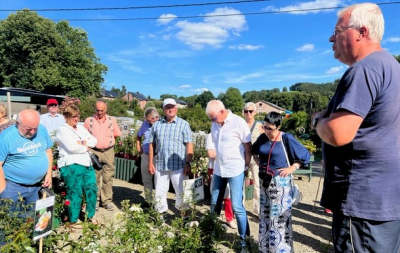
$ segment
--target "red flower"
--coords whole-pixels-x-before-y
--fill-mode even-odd
[[[66,199],[64,203],[66,206],[70,206],[70,202],[67,198],[67,201]]]
[[[63,196],[66,196],[66,192],[61,192],[62,197]]]
[[[57,170],[58,166],[57,168],[57,165],[53,165],[52,168],[53,171]]]

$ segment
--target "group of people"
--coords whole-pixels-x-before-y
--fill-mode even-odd
[[[86,219],[95,224],[99,223],[93,218],[100,204],[106,210],[113,210],[112,199],[112,179],[115,171],[113,147],[115,143],[115,137],[120,136],[121,132],[114,118],[107,115],[107,106],[105,102],[100,100],[95,103],[96,114],[86,119],[84,125],[79,125],[80,112],[77,106],[73,104],[66,105],[62,109],[62,116],[59,112],[59,102],[55,99],[48,99],[47,104],[48,113],[40,115],[36,110],[26,109],[19,112],[15,123],[16,127],[12,127],[13,121],[3,121],[6,111],[4,106],[0,105],[2,131],[0,137],[0,199],[9,199],[14,200],[9,209],[22,217],[32,217],[35,203],[39,196],[39,190],[43,187],[50,187],[52,182],[53,148],[55,143],[59,153],[57,164],[60,169],[60,177],[65,182],[66,192],[66,197],[70,202],[68,209],[69,221],[74,224],[78,222],[81,217],[82,203],[82,194],[85,193]],[[102,166],[101,170],[94,170],[89,152],[97,153]]]
[[[349,67],[338,84],[337,89],[326,109],[312,115],[312,126],[322,140],[322,152],[325,169],[325,177],[321,205],[333,212],[332,235],[335,252],[400,252],[400,203],[397,198],[400,193],[400,185],[397,180],[400,176],[400,107],[400,64],[387,52],[381,48],[385,20],[377,4],[365,3],[346,7],[338,12],[338,20],[329,41],[333,43],[334,57]],[[259,214],[259,252],[293,252],[293,235],[291,215],[293,191],[292,186],[294,172],[309,162],[310,154],[291,134],[280,131],[283,116],[272,111],[266,115],[262,124],[254,120],[256,106],[248,102],[243,109],[245,119],[228,111],[220,100],[212,100],[207,105],[205,112],[211,121],[211,132],[207,140],[208,155],[213,160],[213,181],[210,211],[219,215],[228,190],[230,201],[225,201],[225,208],[230,206],[236,219],[240,245],[245,251],[248,246],[246,240],[250,234],[247,215],[243,203],[244,179],[250,170],[255,180],[254,212]],[[107,210],[112,210],[112,179],[115,168],[113,149],[115,138],[121,134],[115,119],[107,115],[107,104],[98,100],[95,115],[85,120],[84,126],[78,125],[80,111],[73,104],[62,110],[65,122],[58,128],[55,139],[58,143],[60,151],[59,166],[67,187],[67,195],[71,202],[69,209],[71,222],[75,222],[79,215],[82,191],[86,193],[87,217],[92,220],[98,203]],[[183,199],[183,179],[190,174],[193,154],[192,136],[189,123],[177,116],[177,105],[175,99],[167,98],[162,105],[164,116],[160,117],[155,108],[146,108],[144,115],[145,120],[138,133],[136,144],[142,156],[141,166],[147,207],[153,206],[161,214],[169,209],[166,199],[170,180],[175,190],[177,208],[186,208]],[[19,194],[30,204],[37,199],[39,188],[51,186],[52,141],[48,132],[43,125],[53,121],[52,111],[58,107],[57,99],[48,102],[49,115],[40,117],[35,110],[24,110],[19,112],[15,125],[7,120],[4,106],[0,106],[0,197],[18,201]],[[100,161],[104,164],[102,170],[94,172],[88,151],[98,154]],[[58,115],[57,121],[64,121]],[[155,192],[153,196],[153,175]]]

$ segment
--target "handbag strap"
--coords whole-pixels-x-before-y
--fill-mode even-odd
[[[287,153],[285,146],[285,144],[283,140],[283,138],[281,139],[282,143],[282,146],[284,151],[288,166],[290,167],[290,164]],[[291,184],[293,188],[294,186],[293,177],[292,175]]]
[[[273,147],[274,148],[276,141],[280,135],[282,133],[279,133],[274,140],[274,141],[269,152],[267,165],[267,169],[268,171],[270,161],[270,157],[272,152]]]
[[[257,121],[254,121],[250,130],[251,135],[256,125]]]

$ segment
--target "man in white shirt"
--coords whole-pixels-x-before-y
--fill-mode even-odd
[[[243,188],[245,173],[246,175],[251,158],[251,137],[250,130],[244,119],[234,114],[230,111],[225,109],[224,104],[218,100],[212,100],[207,104],[206,113],[212,122],[211,129],[212,142],[214,143],[217,152],[214,168],[214,183],[212,191],[211,207],[211,212],[215,213],[219,215],[221,211],[221,205],[224,197],[224,193],[227,183],[229,183],[233,210],[237,221],[240,238],[240,242],[242,249],[246,249],[246,236],[250,236],[250,231],[246,211],[243,202]]]
[[[40,115],[40,124],[42,124],[47,129],[48,133],[53,140],[54,140],[55,133],[61,125],[65,123],[65,119],[63,115],[59,114],[59,105],[57,100],[53,98],[54,99],[48,99],[46,105],[47,105],[48,113],[47,113]]]

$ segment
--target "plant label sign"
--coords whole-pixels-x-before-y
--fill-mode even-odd
[[[188,203],[192,201],[196,201],[203,200],[204,198],[204,192],[203,177],[201,176],[194,179],[187,179],[183,181],[184,199],[184,203]]]
[[[33,240],[36,240],[46,236],[52,232],[52,227],[54,216],[54,210],[55,198],[56,197],[52,196],[36,201],[35,215],[34,220]]]

